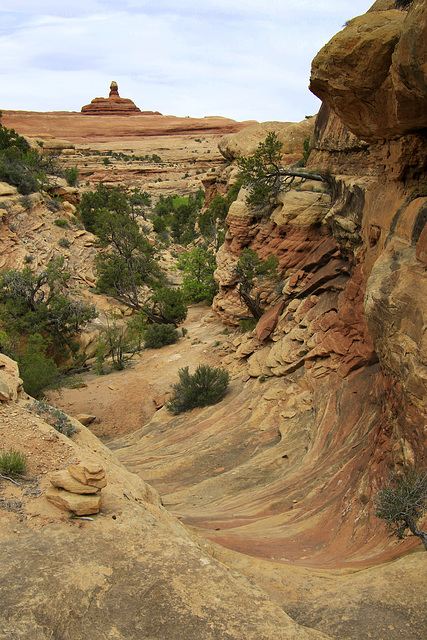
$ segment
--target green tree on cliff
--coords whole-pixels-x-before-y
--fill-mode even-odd
[[[257,320],[263,315],[264,311],[261,306],[259,290],[254,296],[254,291],[261,282],[266,279],[273,279],[277,277],[278,259],[272,254],[265,260],[261,260],[256,252],[246,247],[242,252],[233,272],[238,284],[237,288],[240,298],[244,303],[253,317]]]
[[[278,138],[276,133],[273,131],[268,133],[266,139],[259,144],[255,153],[248,157],[238,158],[237,163],[240,169],[240,177],[243,186],[247,188],[249,192],[247,203],[256,207],[268,204],[271,198],[275,198],[279,192],[289,190],[296,178],[303,180],[307,179],[325,182],[324,178],[319,174],[296,168],[283,168],[282,163],[282,143]]]

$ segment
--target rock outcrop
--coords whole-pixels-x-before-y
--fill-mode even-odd
[[[141,114],[141,110],[136,106],[132,100],[120,97],[118,91],[118,86],[116,82],[112,80],[110,87],[109,97],[107,98],[98,97],[93,99],[90,104],[83,106],[80,113],[87,115],[116,116]],[[149,115],[161,115],[160,113],[146,112]]]
[[[395,9],[395,2],[382,3],[380,11],[377,2],[368,13],[355,18],[320,51],[313,61],[310,89],[328,105],[340,118],[351,132],[361,139],[371,142],[383,139],[396,139],[427,127],[427,80],[426,63],[427,7],[424,1],[414,0],[407,11]]]
[[[425,338],[426,328],[426,274],[425,109],[419,110],[427,97],[420,81],[424,55],[420,47],[411,47],[418,84],[406,84],[420,118],[399,116],[395,66],[400,39],[425,28],[421,16],[425,4],[414,0],[407,11],[392,10],[389,3],[377,3],[366,16],[353,20],[313,62],[313,85],[318,86],[324,73],[325,102],[316,120],[307,168],[326,173],[328,188],[317,194],[312,185],[298,185],[261,213],[248,207],[244,190],[228,212],[226,239],[218,254],[216,275],[220,290],[212,306],[227,325],[235,326],[246,310],[237,294],[234,267],[243,248],[251,247],[264,259],[272,252],[279,260],[281,281],[262,284],[257,291],[267,314],[257,332],[230,338],[222,360],[241,382],[219,406],[188,417],[168,419],[168,428],[159,430],[162,408],[152,423],[116,444],[120,458],[159,489],[172,510],[209,540],[231,550],[223,554],[237,566],[242,552],[260,561],[299,564],[321,568],[373,563],[403,554],[413,543],[396,544],[386,539],[384,530],[373,515],[372,496],[391,469],[424,465],[427,442],[424,425],[427,399]],[[244,152],[237,133],[235,143],[229,135],[221,144],[222,152],[232,159]],[[378,101],[372,109],[363,88],[373,95],[378,87]],[[247,146],[252,152],[259,139]]]
[[[248,156],[255,152],[260,142],[263,142],[269,132],[275,132],[282,145],[283,163],[284,165],[292,164],[300,160],[304,149],[304,141],[312,135],[315,119],[314,117],[309,117],[300,123],[280,122],[266,122],[250,126],[244,129],[237,134],[233,135],[225,135],[219,142],[219,149],[222,154],[228,161],[232,161],[242,156]]]
[[[187,640],[241,640],[242,636],[251,640],[326,640],[330,636],[297,624],[261,589],[249,580],[210,556],[182,525],[163,508],[155,491],[120,465],[108,449],[82,425],[76,425],[76,432],[70,440],[29,412],[23,403],[10,402],[7,414],[1,404],[0,434],[3,446],[18,448],[29,457],[28,479],[1,484],[0,513],[0,546],[2,557],[0,572],[0,639],[5,640],[18,636],[24,640],[43,640],[54,637],[102,640],[109,637],[130,639]],[[97,514],[91,508],[91,502],[99,500],[97,494],[82,495],[74,492],[101,483],[104,469],[110,482],[103,489],[102,510]],[[57,489],[55,505],[44,498],[52,493],[48,486],[52,480],[61,487],[65,484],[67,489]],[[86,500],[86,509],[78,508]]]

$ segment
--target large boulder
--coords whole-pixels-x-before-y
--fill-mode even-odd
[[[250,156],[257,150],[259,144],[264,141],[269,132],[275,132],[278,138],[283,144],[282,148],[283,160],[285,164],[291,164],[300,160],[304,150],[304,140],[310,137],[313,131],[315,118],[311,116],[299,123],[281,122],[266,122],[250,126],[234,134],[228,134],[222,137],[219,142],[218,147],[221,153],[227,160],[232,161],[236,158]]]
[[[350,20],[346,27],[331,39],[313,59],[310,85],[310,89],[334,111],[353,134],[367,141],[375,141],[386,138],[397,138],[408,133],[424,129],[427,125],[427,92],[426,67],[427,7],[425,3],[414,0],[408,11],[393,9],[383,10],[382,4],[363,15]]]

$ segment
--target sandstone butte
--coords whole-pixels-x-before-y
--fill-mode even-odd
[[[15,362],[3,358],[0,364],[0,436],[5,446],[18,442],[30,455],[29,477],[39,477],[27,490],[3,481],[1,523],[0,638],[81,638],[225,640],[386,639],[424,640],[427,626],[427,555],[417,539],[392,540],[373,514],[372,496],[391,471],[409,467],[425,468],[427,380],[427,253],[426,130],[427,84],[425,78],[426,2],[414,0],[405,11],[396,9],[394,1],[378,0],[365,15],[354,19],[321,50],[313,62],[310,86],[324,101],[314,122],[237,126],[218,142],[224,161],[202,175],[210,199],[235,177],[235,158],[252,152],[267,130],[276,130],[284,145],[285,159],[294,162],[309,131],[312,149],[307,168],[329,172],[330,190],[309,182],[280,195],[268,215],[260,218],[246,206],[244,191],[229,210],[227,237],[217,256],[219,292],[203,322],[188,324],[194,345],[184,339],[156,354],[148,353],[128,372],[103,381],[87,379],[87,387],[64,392],[59,404],[70,414],[96,414],[89,430],[76,420],[76,434],[67,439],[28,409]],[[167,392],[179,366],[191,363],[195,357],[229,368],[232,379],[229,392],[219,404],[174,417],[164,408],[142,415],[151,399]],[[2,225],[1,265],[22,264],[29,251],[41,265],[49,258],[57,238],[53,217],[36,195],[28,213],[7,186],[3,189],[11,205]],[[235,315],[242,312],[232,268],[245,246],[278,257],[283,276],[280,285],[259,290],[267,312],[253,333],[234,333]],[[2,123],[23,133],[72,139],[76,149],[66,149],[65,160],[75,165],[94,130],[101,136],[105,116],[8,113]],[[100,491],[101,509],[90,521],[74,518],[44,498],[53,482],[80,468],[105,471],[107,483]],[[93,283],[93,238],[87,232],[67,232],[71,245],[66,255],[76,286]],[[107,143],[128,149],[144,115],[121,118]],[[132,174],[118,164],[104,180],[125,181]],[[95,436],[97,429],[109,438],[108,447]],[[72,202],[64,203],[63,215],[73,215]],[[71,129],[57,129],[61,117]],[[87,179],[100,180],[101,168]],[[219,320],[232,332],[226,337]]]
[[[146,111],[142,112],[134,103],[131,99],[121,98],[118,92],[118,86],[116,82],[112,80],[110,87],[109,97],[107,99],[98,97],[93,99],[90,104],[83,106],[81,110],[81,113],[89,115],[109,115],[114,116],[139,114],[148,115],[162,115],[158,112]]]

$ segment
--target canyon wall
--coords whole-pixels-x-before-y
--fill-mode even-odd
[[[244,189],[228,211],[226,240],[219,253],[216,278],[221,288],[212,307],[228,326],[238,326],[238,315],[247,315],[237,291],[234,267],[243,248],[254,248],[262,259],[272,253],[279,259],[281,280],[259,288],[266,313],[253,332],[231,337],[219,356],[235,374],[234,392],[215,409],[207,409],[182,419],[160,414],[155,421],[116,445],[119,453],[130,467],[159,489],[172,510],[213,542],[258,558],[316,566],[348,566],[375,562],[403,553],[414,541],[399,545],[387,539],[383,525],[374,517],[373,494],[392,469],[423,465],[427,442],[425,426],[426,395],[426,240],[425,121],[427,92],[423,91],[425,3],[414,1],[407,12],[391,8],[392,3],[376,3],[365,16],[352,20],[314,59],[311,86],[324,100],[313,129],[307,170],[320,170],[327,178],[326,189],[308,181],[281,195],[266,214],[247,207]],[[256,148],[256,130],[247,129],[220,142],[221,153],[230,160]],[[280,136],[287,154],[296,131],[286,124]],[[414,109],[397,109],[398,102],[412,100]],[[416,82],[404,82],[411,68]],[[411,61],[406,60],[407,42],[411,42]],[[265,139],[265,129],[258,129],[258,141]],[[158,429],[162,420],[168,423],[167,429]]]

